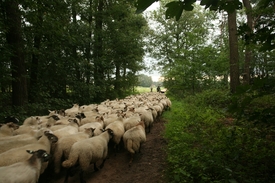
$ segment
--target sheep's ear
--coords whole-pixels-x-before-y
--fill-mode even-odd
[[[103,129],[99,129],[103,132],[106,130]]]
[[[94,132],[96,128],[91,128],[92,132]]]
[[[26,152],[28,152],[30,154],[34,154],[36,152],[31,150],[26,150]]]

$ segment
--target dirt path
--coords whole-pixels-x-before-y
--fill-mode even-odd
[[[169,182],[165,180],[165,170],[167,169],[166,160],[166,155],[164,150],[166,147],[166,142],[163,137],[164,127],[164,120],[160,120],[155,122],[149,134],[147,134],[147,141],[143,145],[140,153],[136,155],[131,167],[127,166],[130,159],[130,155],[127,151],[123,149],[115,155],[116,154],[111,151],[109,159],[106,160],[105,165],[102,169],[96,172],[93,172],[93,166],[89,169],[92,171],[85,172],[84,176],[87,183],[165,183]],[[39,183],[64,183],[65,170],[58,176],[54,176],[47,172],[41,175]],[[68,183],[75,183],[79,182],[79,174],[77,173],[72,177],[70,177]]]

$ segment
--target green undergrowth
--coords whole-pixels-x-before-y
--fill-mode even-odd
[[[166,124],[165,138],[168,140],[167,157],[169,168],[167,175],[170,183],[182,183],[186,182],[191,183],[211,182],[220,183],[258,183],[275,182],[275,144],[272,138],[272,128],[268,129],[262,129],[258,126],[244,119],[236,118],[226,111],[227,106],[230,105],[230,96],[221,91],[207,91],[193,96],[189,96],[183,99],[171,98],[172,104],[171,110],[164,113],[164,118],[168,121]],[[267,135],[271,133],[271,138]]]

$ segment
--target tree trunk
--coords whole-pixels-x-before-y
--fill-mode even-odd
[[[244,69],[243,78],[244,84],[249,84],[250,82],[250,65],[252,54],[250,49],[250,45],[248,44],[246,44],[245,52],[245,56]],[[245,33],[250,40],[250,36],[252,31],[252,8],[250,3],[249,0],[243,0],[243,3],[246,9],[247,21],[247,26],[251,29]]]
[[[230,58],[230,89],[232,93],[235,93],[237,88],[239,85],[239,63],[238,44],[237,30],[236,19],[236,12],[234,9],[234,12],[228,12],[228,20],[229,36],[229,40]]]
[[[38,85],[38,77],[39,55],[40,49],[42,36],[40,34],[38,30],[37,32],[39,33],[35,33],[34,36],[34,49],[36,50],[32,55],[31,67],[30,72],[29,94],[29,98],[30,102],[34,102],[36,101],[37,93],[41,92],[40,91]],[[41,9],[39,9],[37,10],[38,18],[36,24],[35,29],[40,30],[42,29],[43,15],[43,13]],[[37,1],[39,7],[41,6],[41,2],[39,1]]]
[[[15,106],[24,106],[28,101],[27,87],[26,72],[24,59],[23,46],[24,48],[23,43],[21,27],[21,15],[19,9],[19,5],[17,1],[13,0],[7,0],[9,1],[5,1],[5,10],[7,19],[6,20],[6,24],[8,28],[6,35],[7,42],[10,48],[12,54],[10,58],[11,62],[12,78],[13,78],[12,85],[12,104]]]
[[[96,93],[95,99],[97,103],[104,99],[105,95],[104,78],[104,70],[102,60],[103,48],[102,41],[103,23],[103,19],[102,15],[103,11],[103,0],[97,0],[95,4],[96,9],[95,14],[95,31],[94,35],[95,39],[93,54],[94,60],[94,81],[95,87],[99,87],[98,88],[95,93]]]

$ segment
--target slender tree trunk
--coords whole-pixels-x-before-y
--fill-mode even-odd
[[[74,45],[71,46],[72,51],[72,55],[74,60],[74,65],[76,73],[76,79],[80,81],[81,79],[81,75],[79,65],[77,62],[77,47]],[[77,26],[77,18],[76,5],[76,1],[72,1],[72,10],[71,8],[72,13],[73,25],[75,29]],[[90,53],[90,49],[89,47],[89,51]]]
[[[238,44],[237,30],[236,19],[236,12],[234,9],[234,12],[228,12],[228,20],[229,36],[229,40],[230,58],[230,89],[232,93],[235,93],[237,88],[239,85],[239,63]]]
[[[249,84],[250,82],[250,65],[252,54],[250,49],[250,45],[248,44],[247,43],[245,50],[245,56],[244,69],[243,78],[244,84]],[[243,3],[246,9],[247,20],[247,24],[250,29],[246,34],[247,34],[249,40],[251,34],[252,28],[252,8],[250,3],[249,0],[243,0]]]
[[[34,36],[34,49],[36,50],[32,55],[31,67],[30,71],[30,75],[29,92],[29,98],[30,102],[35,102],[36,98],[36,93],[39,93],[38,81],[38,77],[39,55],[40,49],[42,36],[39,33],[42,28],[43,17],[43,12],[38,8],[37,12],[38,14],[36,25],[35,27],[38,33],[35,33]],[[37,1],[38,7],[42,6],[40,1]]]
[[[105,92],[104,75],[104,70],[102,60],[103,48],[102,41],[103,23],[103,19],[102,15],[103,11],[103,0],[97,0],[95,4],[96,8],[95,15],[95,31],[94,35],[95,39],[93,54],[94,58],[94,85],[100,89],[96,90],[96,102],[98,102],[104,99]]]
[[[5,6],[6,18],[7,16],[6,22],[8,29],[8,31],[6,35],[7,42],[11,50],[12,54],[10,58],[11,62],[12,78],[13,78],[12,85],[12,104],[15,106],[24,106],[28,101],[27,85],[26,74],[23,49],[24,48],[23,43],[21,27],[21,14],[19,10],[19,5],[17,1],[15,0],[7,0],[9,1],[5,1]]]

